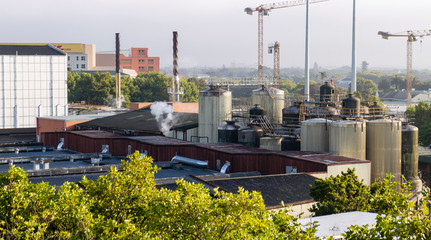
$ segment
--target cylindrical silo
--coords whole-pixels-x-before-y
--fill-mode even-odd
[[[333,121],[329,120],[320,118],[311,119],[301,122],[301,151],[312,151],[329,152],[329,125]]]
[[[347,121],[341,120],[339,121],[335,121],[330,124],[329,131],[329,152],[342,156],[365,160],[366,158],[366,121]]]
[[[349,117],[357,116],[360,115],[360,99],[354,96],[352,95],[354,94],[348,94],[348,97],[342,100],[342,106],[341,115]]]
[[[244,145],[258,148],[260,144],[260,139],[264,134],[263,130],[257,125],[255,124],[250,124],[250,126],[246,127],[240,128],[238,132],[238,143],[244,144]]]
[[[232,104],[232,95],[230,91],[222,89],[218,86],[212,86],[207,90],[200,91],[199,96],[199,113],[198,117],[199,125],[198,131],[200,137],[208,137],[208,143],[216,143],[218,140],[218,127],[223,124],[223,122],[227,120],[231,120]]]
[[[402,174],[408,181],[412,181],[412,190],[415,191],[422,189],[422,183],[418,176],[418,161],[419,157],[418,152],[418,128],[411,125],[406,125],[408,126],[403,126],[402,131],[402,165],[401,170]]]
[[[266,87],[261,87],[263,88],[253,90],[252,101],[253,104],[260,104],[261,107],[266,110],[266,116],[271,122],[282,124],[282,111],[284,107],[284,91],[276,88],[272,88],[267,89]]]
[[[401,178],[401,126],[401,122],[397,120],[383,119],[368,121],[366,125],[367,130],[366,133],[366,145],[367,147],[366,152],[367,160],[371,160],[371,179],[373,183],[378,178],[384,179],[388,173],[392,174],[395,178],[394,181],[400,182]]]

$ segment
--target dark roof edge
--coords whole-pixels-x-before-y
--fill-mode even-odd
[[[67,55],[67,53],[61,50],[56,47],[52,46],[51,44],[47,44],[47,46],[54,50],[59,52],[60,53],[64,55]]]

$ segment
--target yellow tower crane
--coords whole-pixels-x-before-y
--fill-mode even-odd
[[[255,8],[246,7],[244,11],[251,16],[256,10],[258,13],[258,81],[259,85],[264,85],[263,78],[263,16],[268,16],[270,10],[282,8],[298,6],[307,4],[307,2],[312,3],[323,2],[329,0],[297,0],[293,1],[287,1],[275,3],[263,4]]]
[[[409,106],[411,105],[412,91],[412,42],[417,41],[418,38],[422,38],[426,36],[431,36],[431,30],[409,30],[404,32],[392,34],[387,32],[379,31],[377,35],[381,35],[383,39],[389,39],[389,37],[407,37],[407,60],[406,79],[406,83],[407,101],[406,103],[408,107]]]

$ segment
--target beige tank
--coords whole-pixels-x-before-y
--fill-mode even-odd
[[[366,132],[367,160],[371,160],[371,179],[373,183],[378,178],[383,179],[389,173],[395,177],[394,181],[400,182],[401,178],[401,143],[402,129],[401,122],[397,120],[379,119],[380,120],[368,121],[366,125],[367,130]]]
[[[365,160],[366,158],[366,121],[346,121],[342,120],[340,121],[335,121],[330,124],[329,131],[329,152],[342,156]]]
[[[198,132],[200,137],[207,137],[209,143],[214,143],[218,142],[218,127],[224,124],[225,120],[231,120],[232,106],[232,95],[230,91],[221,88],[217,86],[211,86],[211,88],[207,90],[200,91],[199,95],[199,99]],[[206,142],[206,138],[201,138],[201,142]]]
[[[281,151],[281,146],[282,138],[280,137],[263,137],[261,138],[260,139],[260,144],[259,148],[270,150]]]
[[[312,151],[329,152],[329,125],[333,122],[330,120],[319,118],[311,119],[301,122],[301,151]]]
[[[267,89],[265,86],[259,89],[253,90],[252,100],[252,104],[259,104],[262,108],[266,110],[266,117],[273,123],[277,123],[282,124],[282,111],[284,107],[284,91],[276,88],[272,88]]]

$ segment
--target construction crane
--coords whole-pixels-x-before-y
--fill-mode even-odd
[[[270,10],[282,8],[298,6],[307,4],[307,0],[298,0],[294,1],[287,1],[267,4],[263,4],[255,8],[246,7],[244,11],[250,15],[257,11],[258,13],[258,81],[259,85],[263,85],[263,28],[263,16],[268,16]],[[314,3],[327,1],[329,0],[309,0],[309,3]]]
[[[274,68],[273,79],[273,83],[277,88],[279,87],[280,71],[280,50],[279,48],[280,46],[278,41],[273,42],[275,43],[269,45],[268,50],[269,54],[273,54],[274,56]]]
[[[418,38],[422,38],[426,36],[431,36],[431,30],[409,30],[404,32],[392,34],[387,32],[379,31],[377,35],[381,35],[383,39],[389,39],[389,37],[407,37],[407,60],[406,79],[406,83],[407,101],[406,103],[408,107],[409,106],[411,105],[412,91],[412,43],[418,39]]]

